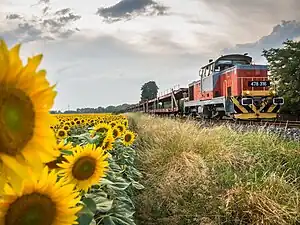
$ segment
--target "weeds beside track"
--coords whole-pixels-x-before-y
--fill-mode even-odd
[[[300,143],[281,139],[276,135],[258,131],[240,132],[223,125],[212,127],[201,127],[196,121],[176,121],[165,118],[155,118],[145,115],[132,114],[131,118],[138,134],[138,151],[139,167],[145,177],[143,184],[147,187],[137,198],[137,218],[139,224],[147,225],[162,224],[171,225],[191,224],[189,225],[210,224],[296,224],[300,221],[299,203],[300,189],[299,177],[300,173]]]

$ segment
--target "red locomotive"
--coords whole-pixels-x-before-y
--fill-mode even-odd
[[[283,98],[276,95],[274,86],[268,79],[268,70],[266,65],[253,65],[251,57],[246,54],[233,54],[221,56],[215,61],[209,59],[209,63],[201,68],[199,72],[200,79],[189,84],[187,88],[181,88],[176,90],[172,90],[167,94],[133,106],[127,111],[142,111],[147,113],[164,114],[173,114],[196,115],[208,118],[223,118],[248,119],[265,119],[276,118],[281,105],[285,104]]]

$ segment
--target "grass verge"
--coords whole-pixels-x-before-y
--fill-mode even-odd
[[[300,222],[300,205],[299,201],[300,191],[300,144],[295,142],[282,140],[273,134],[266,134],[261,131],[241,133],[225,126],[210,128],[201,128],[196,122],[190,121],[183,122],[162,118],[155,118],[138,114],[131,114],[130,119],[131,126],[138,134],[137,146],[138,156],[138,166],[145,176],[142,182],[146,189],[136,196],[137,208],[137,222],[144,225],[165,224],[171,225],[196,224],[296,224]]]

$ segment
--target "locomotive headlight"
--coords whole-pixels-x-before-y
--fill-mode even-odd
[[[241,104],[244,105],[252,105],[253,103],[253,99],[251,98],[242,98],[241,100]]]
[[[273,104],[276,105],[283,105],[284,103],[284,99],[281,97],[275,97],[277,98],[273,98]]]
[[[249,95],[250,93],[249,89],[248,91],[247,89],[246,94]]]
[[[269,92],[270,94],[275,95],[276,93],[276,91],[272,89],[270,89]]]

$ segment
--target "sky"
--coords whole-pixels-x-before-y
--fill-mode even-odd
[[[11,46],[19,42],[23,43],[21,50],[21,56],[24,61],[35,54],[43,53],[44,57],[40,69],[47,69],[47,76],[52,84],[56,84],[58,93],[53,109],[65,110],[70,109],[116,105],[126,103],[133,104],[138,102],[140,97],[140,88],[146,82],[154,80],[159,88],[159,92],[163,92],[177,85],[187,87],[190,82],[198,79],[198,69],[207,63],[209,59],[215,59],[223,54],[248,52],[256,64],[267,63],[261,56],[262,50],[280,46],[286,39],[300,40],[300,0],[186,0],[117,0],[88,1],[70,0],[0,0],[0,36]]]

